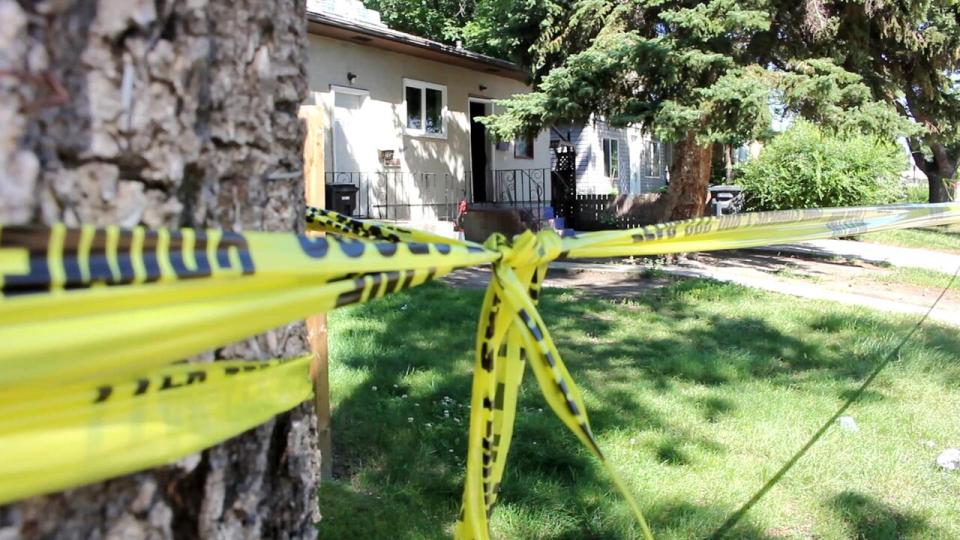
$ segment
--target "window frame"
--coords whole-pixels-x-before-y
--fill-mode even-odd
[[[613,137],[604,137],[601,142],[603,158],[603,172],[605,177],[609,179],[620,179],[620,167],[621,163],[619,150],[620,146],[620,139]],[[614,146],[616,150],[616,169],[613,170],[611,166],[613,152]],[[614,172],[617,174],[610,174]]]
[[[402,120],[405,134],[409,136],[446,140],[448,136],[448,95],[447,86],[403,77],[401,94],[403,106]],[[426,130],[427,116],[427,90],[439,91],[441,95],[441,102],[440,119],[441,129],[440,133],[431,133]],[[411,128],[408,124],[409,119],[408,115],[407,88],[415,88],[420,90],[420,110],[421,128]]]
[[[521,159],[531,160],[535,159],[535,145],[536,137],[532,135],[514,139],[514,158]],[[528,153],[524,154],[519,153],[520,142],[523,142],[527,145]]]
[[[645,143],[645,154],[643,162],[644,166],[644,177],[649,178],[663,178],[663,145],[659,140],[651,139]],[[652,159],[655,155],[656,160]],[[648,174],[651,172],[655,174]]]

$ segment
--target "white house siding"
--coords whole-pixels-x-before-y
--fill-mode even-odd
[[[361,101],[359,109],[348,113],[350,127],[340,141],[349,147],[334,149],[334,131],[327,127],[325,166],[328,172],[362,173],[382,184],[386,177],[389,185],[379,185],[372,196],[371,207],[385,202],[414,205],[402,219],[429,220],[442,217],[432,204],[454,203],[463,198],[471,167],[469,100],[475,98],[495,100],[530,91],[528,86],[517,80],[332,38],[309,35],[308,81],[315,100],[328,112],[327,126],[334,126],[334,105]],[[447,134],[443,140],[405,134],[404,78],[446,86],[447,97],[445,115]],[[546,170],[543,198],[549,200],[549,136],[545,130],[534,140],[534,159],[515,158],[513,144],[488,149],[489,168],[496,170],[529,169]],[[379,160],[378,150],[393,150],[399,162],[398,167],[385,167]],[[360,94],[359,98],[343,97],[335,102],[334,93],[338,86]],[[354,84],[348,82],[348,72],[357,75]],[[390,201],[376,200],[387,196]]]
[[[669,151],[666,145],[661,145],[662,151],[660,174],[656,176],[645,175],[645,165],[648,158],[647,143],[652,141],[651,136],[636,125],[622,128],[609,126],[604,120],[592,119],[581,125],[572,124],[560,126],[551,134],[554,139],[566,138],[575,146],[576,154],[577,193],[585,194],[632,193],[636,194],[653,192],[667,185],[665,170],[668,163]],[[619,144],[620,165],[618,178],[609,178],[604,173],[603,140],[608,138],[617,140]]]

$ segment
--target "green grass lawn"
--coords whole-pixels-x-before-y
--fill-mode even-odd
[[[914,248],[921,248],[960,254],[960,230],[953,228],[948,230],[908,229],[885,231],[863,235],[858,238],[867,242]]]
[[[911,320],[704,281],[683,281],[630,302],[604,300],[574,292],[546,289],[541,308],[566,363],[583,392],[599,443],[633,489],[658,539],[706,537],[746,500],[808,439],[909,329]],[[482,291],[457,290],[436,284],[331,314],[331,382],[334,404],[335,473],[339,479],[322,485],[320,538],[449,538],[459,509],[465,454],[473,340]],[[942,449],[960,444],[960,334],[956,329],[931,325],[922,330],[849,413],[860,426],[856,434],[833,428],[732,532],[731,538],[960,538],[960,473],[938,471],[933,462]],[[627,507],[596,462],[548,410],[528,370],[500,501],[490,518],[495,539],[611,539],[639,537]]]
[[[951,289],[960,290],[960,279],[956,280],[951,283],[952,274],[949,274],[921,268],[902,268],[893,268],[888,271],[871,273],[870,280],[892,283],[910,284],[916,286],[941,290],[949,284]]]

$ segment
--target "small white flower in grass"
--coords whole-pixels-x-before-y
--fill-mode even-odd
[[[372,388],[373,391],[377,391],[378,389],[379,388],[375,385],[373,385]]]
[[[637,441],[636,440],[635,438],[631,438],[629,441],[629,442],[631,445],[635,445]]]
[[[448,451],[449,453],[453,453],[453,449],[449,449]]]
[[[393,384],[393,388],[398,388],[398,385],[397,384]]]
[[[456,417],[455,416],[454,421],[459,424],[460,422],[461,424],[461,419]]]
[[[942,469],[948,471],[954,471],[960,469],[960,449],[954,448],[948,448],[939,455],[936,460],[937,465]]]
[[[401,397],[402,399],[406,399],[408,396],[407,394],[403,394]]]
[[[837,422],[842,430],[848,432],[854,433],[859,432],[859,428],[853,417],[849,416],[843,416],[838,418]]]
[[[408,422],[411,423],[415,420],[414,419],[413,417],[408,417]]]
[[[538,412],[541,413],[543,412],[543,408],[538,408]]]
[[[432,423],[429,423],[429,422],[424,425],[428,428],[432,428]]]
[[[415,403],[414,406],[416,407],[420,407],[420,404],[419,403]]]

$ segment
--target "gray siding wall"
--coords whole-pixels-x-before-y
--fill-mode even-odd
[[[623,128],[613,127],[602,120],[592,119],[583,124],[570,124],[558,126],[551,133],[552,139],[568,138],[576,149],[577,192],[583,194],[628,193],[647,193],[655,191],[666,185],[666,168],[668,164],[669,152],[667,145],[661,145],[659,174],[652,176],[647,174],[649,156],[648,147],[653,140],[649,134],[635,126]],[[618,141],[620,165],[618,178],[608,178],[604,172],[603,139],[613,139]]]

